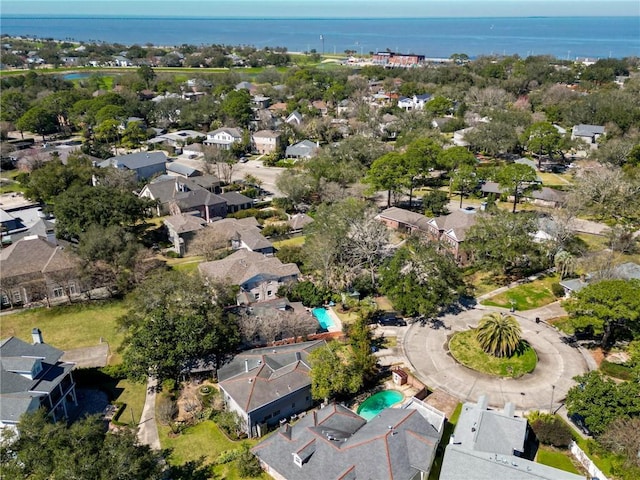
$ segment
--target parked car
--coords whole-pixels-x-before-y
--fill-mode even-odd
[[[382,312],[377,318],[377,323],[381,326],[406,326],[407,322],[396,312]]]

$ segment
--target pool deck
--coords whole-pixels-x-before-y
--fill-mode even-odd
[[[341,321],[337,314],[334,312],[333,307],[324,307],[327,312],[327,313],[331,318],[334,324],[334,325],[330,327],[329,326],[327,330],[330,332],[342,332],[343,328],[342,322]]]

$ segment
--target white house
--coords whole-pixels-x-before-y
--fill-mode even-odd
[[[237,128],[223,127],[207,133],[207,137],[204,143],[208,145],[214,145],[219,148],[229,150],[234,143],[238,143],[242,141],[242,132]]]

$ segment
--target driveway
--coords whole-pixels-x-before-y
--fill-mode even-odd
[[[507,402],[513,402],[517,409],[524,411],[533,410],[549,410],[552,404],[554,410],[560,406],[570,388],[575,385],[574,376],[583,374],[593,368],[593,362],[588,353],[563,343],[560,334],[543,320],[565,314],[559,304],[555,303],[538,309],[514,313],[522,328],[524,337],[538,353],[538,364],[533,372],[516,379],[499,378],[477,372],[458,364],[450,355],[447,348],[448,340],[453,333],[475,327],[483,315],[489,311],[507,311],[502,309],[479,306],[459,313],[442,317],[443,324],[438,327],[414,323],[405,334],[403,344],[404,352],[416,376],[432,389],[439,388],[463,401],[477,402],[481,395],[487,395],[491,404],[501,408]],[[536,316],[544,322],[535,323]]]

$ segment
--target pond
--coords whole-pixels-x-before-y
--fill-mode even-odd
[[[365,400],[359,407],[357,413],[368,421],[375,417],[381,411],[403,400],[404,396],[401,392],[394,390],[384,390],[373,395]]]
[[[88,78],[93,74],[85,73],[71,73],[63,75],[63,79],[69,81],[83,79]]]

